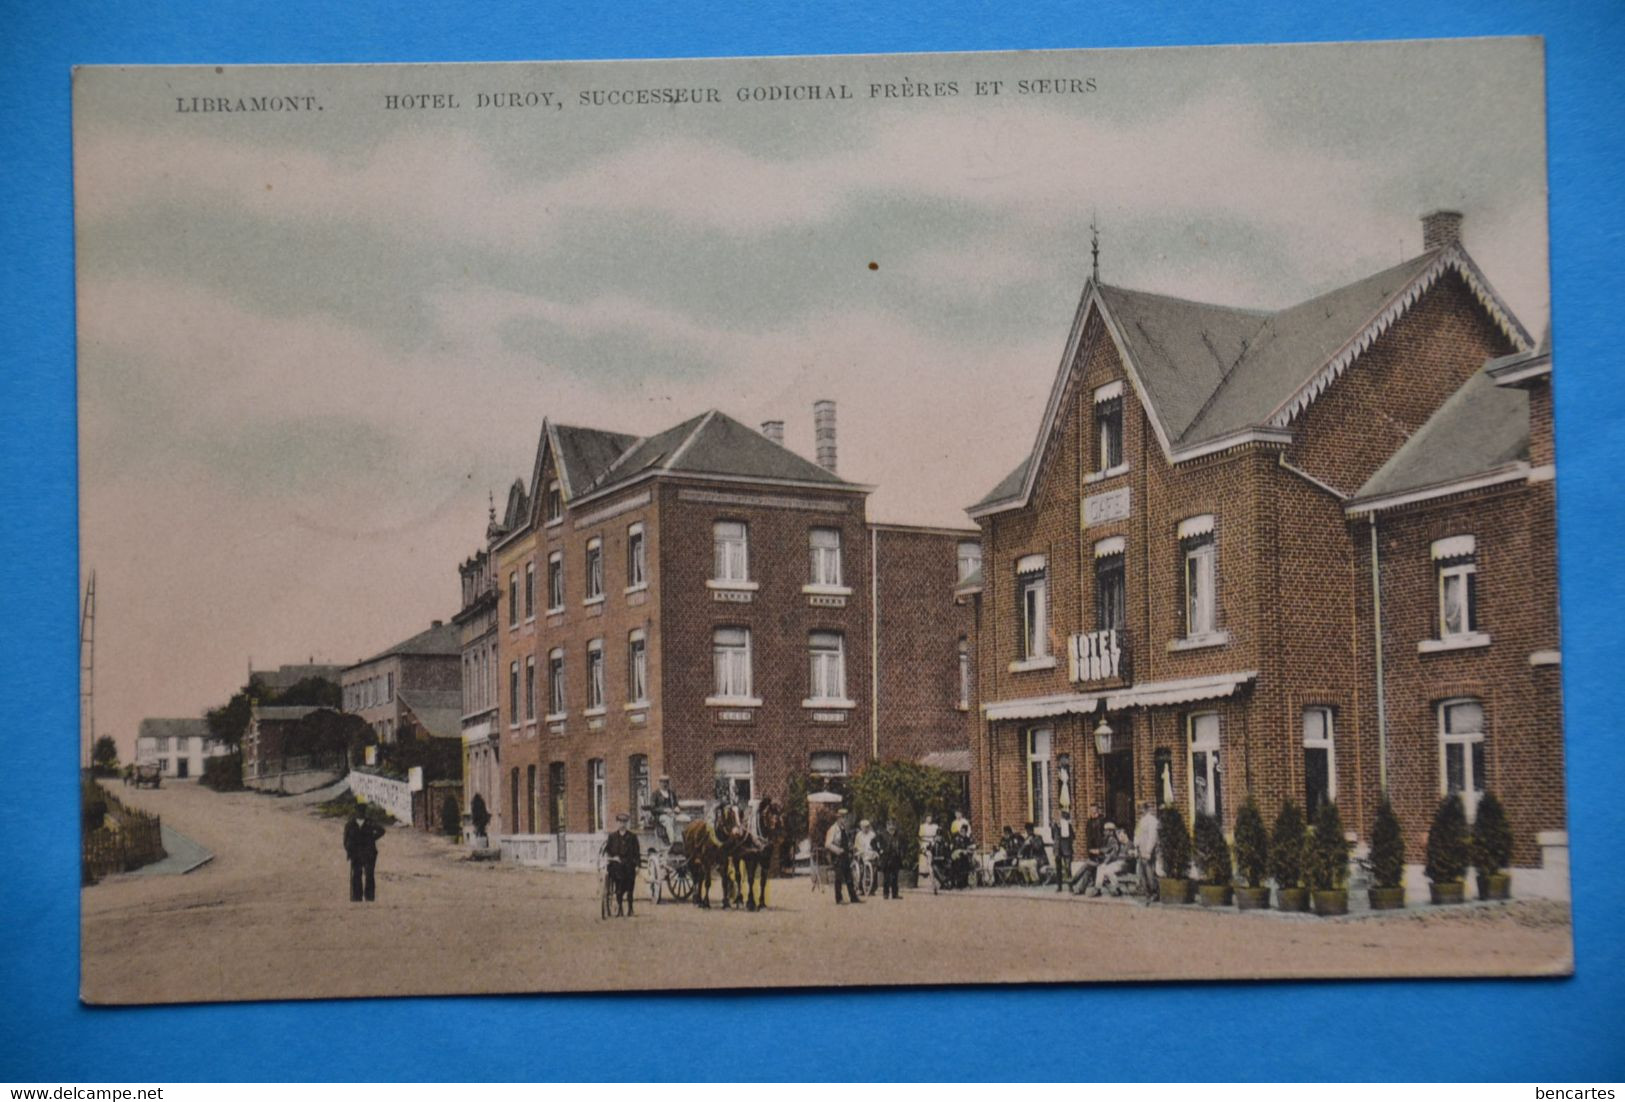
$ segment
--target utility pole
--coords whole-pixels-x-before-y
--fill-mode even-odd
[[[91,766],[96,736],[94,713],[95,658],[94,653],[96,575],[93,569],[89,576],[83,604],[81,626],[81,686],[82,766],[87,769]]]

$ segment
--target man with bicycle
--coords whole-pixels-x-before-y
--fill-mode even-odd
[[[630,816],[624,812],[617,815],[617,830],[608,837],[605,844],[605,852],[608,866],[607,874],[615,886],[617,915],[632,916],[634,912],[633,907],[635,880],[641,857],[638,839],[629,829]]]

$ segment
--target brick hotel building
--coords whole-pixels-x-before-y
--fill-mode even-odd
[[[680,798],[709,800],[725,790],[750,800],[768,793],[783,801],[792,774],[845,776],[874,759],[923,760],[965,773],[970,608],[954,603],[954,582],[976,561],[976,531],[869,524],[866,488],[837,475],[834,403],[817,404],[817,463],[784,448],[781,421],[753,429],[713,410],[649,437],[544,422],[529,485],[516,481],[490,534],[488,570],[495,589],[495,703],[466,781],[498,816],[504,855],[535,863],[589,860],[617,811],[641,812],[660,775],[669,773]],[[465,602],[478,603],[480,568],[465,563]]]
[[[1459,214],[1437,211],[1423,218],[1423,252],[1400,265],[1275,313],[1211,305],[1088,282],[1033,447],[1021,464],[969,512],[981,527],[984,568],[958,588],[974,615],[978,706],[971,728],[974,821],[986,842],[1005,824],[1050,821],[1064,803],[1078,816],[1094,801],[1119,823],[1133,823],[1136,803],[1148,799],[1218,816],[1228,832],[1245,797],[1256,797],[1268,821],[1288,796],[1304,808],[1332,798],[1362,847],[1381,791],[1390,792],[1404,827],[1409,862],[1419,866],[1433,809],[1444,792],[1460,791],[1471,813],[1484,790],[1501,796],[1517,836],[1513,888],[1528,894],[1567,894],[1557,614],[1549,352],[1538,350],[1462,246]]]

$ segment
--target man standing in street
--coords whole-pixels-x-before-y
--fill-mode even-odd
[[[842,905],[843,884],[846,894],[852,903],[857,904],[862,902],[858,895],[853,877],[852,858],[852,836],[849,811],[843,808],[838,811],[836,820],[826,833],[825,848],[830,858],[834,874],[835,888],[835,902]]]
[[[632,916],[636,873],[641,859],[640,847],[636,835],[629,830],[630,815],[624,812],[617,815],[617,830],[606,840],[605,851],[609,861],[609,874],[615,882],[617,915]]]
[[[876,838],[876,846],[882,879],[883,899],[900,899],[899,883],[902,860],[902,840],[895,819],[888,819],[884,829]]]
[[[1156,874],[1156,855],[1159,832],[1159,824],[1155,803],[1145,801],[1142,805],[1142,814],[1136,826],[1133,844],[1145,899],[1147,905],[1157,899],[1159,886]]]
[[[346,822],[343,839],[345,852],[350,864],[350,897],[352,902],[375,901],[375,869],[377,858],[377,842],[386,832],[384,827],[368,817],[364,805],[358,801],[353,816]]]

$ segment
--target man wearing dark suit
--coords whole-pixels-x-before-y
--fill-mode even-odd
[[[346,822],[344,833],[344,848],[350,864],[350,897],[352,902],[375,901],[375,869],[377,858],[377,842],[386,832],[384,827],[368,818],[362,805],[358,804],[352,818]]]
[[[1072,867],[1074,852],[1074,830],[1069,811],[1063,810],[1056,821],[1051,824],[1052,838],[1055,850],[1057,893],[1064,892],[1072,877]]]
[[[629,830],[629,815],[621,812],[617,817],[618,829],[608,837],[605,845],[606,855],[610,859],[609,874],[614,880],[616,888],[617,915],[632,916],[636,873],[640,863],[641,855],[637,837]]]
[[[876,836],[875,843],[881,873],[884,899],[900,899],[899,887],[900,871],[903,859],[902,847],[903,840],[895,821],[889,819],[883,831]]]

